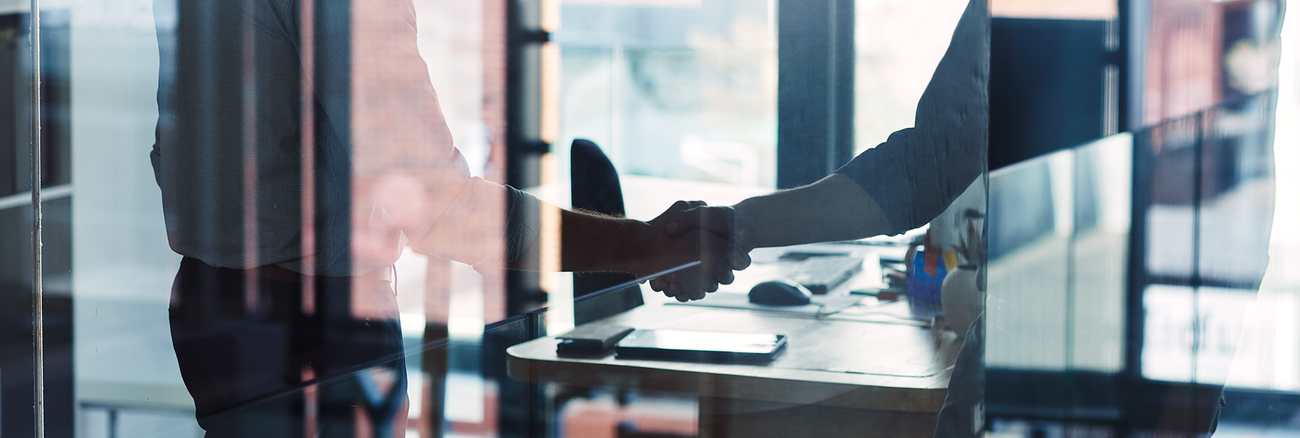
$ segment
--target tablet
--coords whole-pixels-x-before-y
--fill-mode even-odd
[[[779,334],[676,330],[665,329],[649,330],[637,329],[619,341],[615,349],[617,357],[621,359],[644,359],[720,363],[766,363],[772,361],[786,346],[786,336]]]

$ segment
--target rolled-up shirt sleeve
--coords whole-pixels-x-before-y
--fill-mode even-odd
[[[357,0],[352,2],[350,99],[349,103],[355,204],[373,198],[400,231],[409,237],[417,250],[481,267],[501,265],[514,257],[537,235],[527,222],[529,211],[535,211],[537,200],[520,191],[471,175],[465,160],[453,145],[452,136],[429,77],[429,68],[418,52],[414,6],[410,0]],[[367,235],[386,225],[355,219],[364,216],[354,213],[354,234]],[[462,68],[454,65],[434,66],[438,68]]]
[[[895,132],[883,143],[860,154],[835,172],[852,179],[868,193],[884,211],[892,227],[891,234],[901,233],[925,224],[938,215],[987,168],[989,16],[986,0],[972,0],[961,17],[948,48],[918,104],[914,127]]]
[[[540,200],[531,195],[518,190],[512,187],[506,186],[508,191],[506,217],[506,262],[514,262],[530,247],[535,243],[540,234],[539,226],[540,222]]]

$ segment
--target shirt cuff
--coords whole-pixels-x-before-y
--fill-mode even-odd
[[[513,262],[538,240],[540,223],[540,202],[536,197],[506,185],[507,192],[506,227],[506,262]]]

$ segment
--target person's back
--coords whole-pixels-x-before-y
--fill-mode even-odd
[[[319,273],[346,275],[351,231],[349,197],[351,193],[350,46],[347,21],[330,15],[348,14],[347,2],[323,2],[313,12],[320,16],[307,29],[313,30],[310,47],[304,46],[298,1],[263,1],[217,0],[198,2],[159,0],[156,6],[161,63],[157,139],[150,157],[162,192],[169,239],[174,251],[220,267],[247,268],[276,263],[303,272],[295,262],[303,257],[303,228],[314,229],[313,253],[327,256],[311,269]],[[311,211],[315,220],[304,223],[303,211]],[[429,124],[446,129],[441,120],[428,120]],[[305,84],[304,73],[312,78]]]
[[[312,377],[325,378],[353,373],[363,364],[375,361],[398,377],[383,405],[400,406],[405,394],[403,355],[392,287],[383,268],[397,258],[403,243],[398,233],[380,233],[379,250],[354,258],[352,108],[351,2],[319,2],[314,11],[303,11],[296,0],[158,0],[155,6],[160,50],[159,113],[156,142],[150,156],[161,191],[169,243],[184,258],[173,287],[170,314],[173,341],[182,376],[196,404],[196,415],[209,436],[301,436],[306,425],[299,385]],[[349,435],[355,430],[350,406],[367,400],[353,378],[319,388],[318,426],[323,434]],[[420,144],[428,149],[451,149],[449,135]],[[372,423],[387,425],[396,412],[382,412]],[[446,131],[440,113],[424,122]],[[257,402],[279,392],[287,395]],[[316,19],[300,20],[305,12]]]

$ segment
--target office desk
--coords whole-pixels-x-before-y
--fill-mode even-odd
[[[687,306],[649,304],[590,324],[609,324],[633,327],[781,333],[787,335],[787,349],[768,365],[739,365],[615,359],[612,354],[601,357],[558,357],[555,351],[556,338],[546,337],[509,347],[508,371],[511,378],[532,383],[562,383],[593,387],[611,387],[697,394],[700,398],[700,431],[702,437],[805,436],[932,436],[936,415],[943,403],[951,370],[936,355],[942,346],[936,346],[930,330],[914,325],[791,316],[774,313]]]

